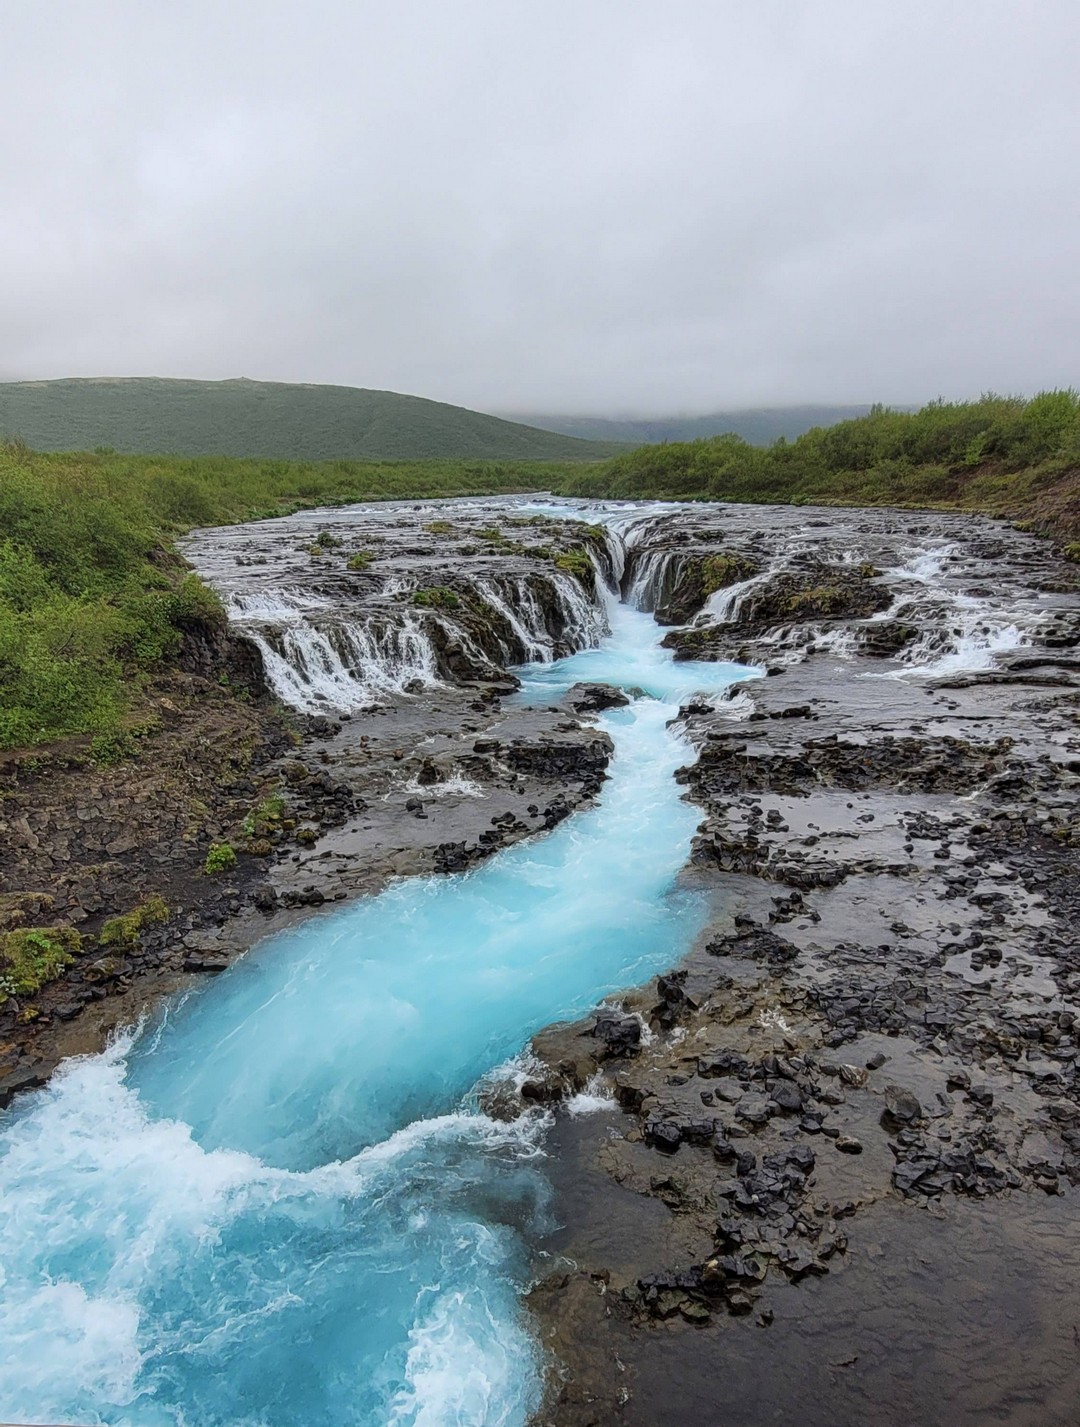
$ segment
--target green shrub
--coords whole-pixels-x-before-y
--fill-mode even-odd
[[[217,842],[212,844],[208,850],[204,865],[204,872],[209,875],[216,875],[227,871],[233,868],[238,860],[234,847],[228,842]]]
[[[349,570],[356,571],[366,570],[371,563],[373,558],[372,554],[367,551],[356,551],[349,556],[346,563]]]
[[[32,995],[44,985],[58,977],[82,948],[82,939],[77,931],[64,927],[22,928],[0,934],[0,1004],[13,996],[21,997]]]

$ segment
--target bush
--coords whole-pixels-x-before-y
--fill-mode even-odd
[[[348,569],[354,571],[361,571],[367,569],[372,561],[373,557],[371,553],[367,551],[356,551],[348,557],[347,564]]]
[[[243,834],[248,837],[258,836],[279,826],[285,810],[285,799],[279,790],[271,794],[260,802],[245,818],[242,827]]]
[[[237,861],[237,855],[230,842],[219,842],[211,844],[204,863],[204,872],[208,875],[216,875],[227,871],[233,868]]]
[[[57,978],[74,959],[74,954],[81,950],[82,940],[78,932],[66,927],[24,928],[0,934],[0,1004],[14,996],[22,997],[32,995],[44,985]]]

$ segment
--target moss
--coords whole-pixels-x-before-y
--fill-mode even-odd
[[[480,529],[476,532],[477,538],[496,543],[501,542],[504,538],[501,530],[495,527],[488,527]]]
[[[353,552],[347,559],[346,566],[350,571],[361,571],[367,569],[371,563],[373,558],[371,552],[364,550]]]
[[[447,610],[455,610],[459,608],[461,601],[456,592],[447,587],[429,587],[420,589],[414,592],[412,598],[413,604],[417,606]]]
[[[208,851],[204,865],[204,872],[208,875],[215,875],[229,870],[235,866],[237,859],[236,853],[231,843],[225,842],[212,843]]]
[[[166,921],[171,911],[162,898],[155,894],[129,912],[112,918],[104,923],[99,938],[100,944],[133,947],[138,944],[142,931],[148,926]]]
[[[1080,542],[1071,542],[1062,547],[1062,554],[1066,560],[1076,563],[1080,563]]]
[[[446,520],[435,520],[424,526],[425,531],[431,534],[438,535],[447,534],[451,532],[453,528],[451,522]]]
[[[703,558],[701,568],[703,593],[707,597],[721,589],[749,578],[756,572],[757,567],[753,561],[743,556],[723,553]]]
[[[32,995],[46,984],[58,978],[82,948],[82,939],[78,932],[68,927],[19,928],[0,935],[0,1005],[11,997]]]
[[[850,591],[839,585],[833,586],[819,586],[793,593],[784,603],[786,612],[796,616],[831,616],[845,614],[850,606]]]
[[[55,900],[51,893],[41,892],[17,892],[0,894],[0,932],[21,928],[53,912],[55,907]]]
[[[580,580],[586,583],[591,583],[595,575],[594,568],[587,552],[583,546],[578,545],[556,556],[554,562],[556,567],[570,573]]]

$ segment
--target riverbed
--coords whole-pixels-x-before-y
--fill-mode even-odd
[[[122,1423],[477,1423],[709,1420],[710,1380],[738,1362],[723,1420],[756,1421],[761,1354],[731,1332],[785,1333],[768,1409],[780,1421],[818,1349],[793,1302],[853,1324],[872,1289],[857,1255],[886,1256],[893,1310],[816,1383],[807,1422],[848,1422],[896,1392],[864,1367],[891,1341],[914,1363],[928,1295],[898,1262],[922,1242],[909,1217],[975,1199],[1040,1260],[1039,1313],[1061,1325],[1073,1300],[1075,1246],[1056,1208],[1073,1193],[1075,1091],[1072,1010],[1080,980],[1068,949],[1075,782],[1076,581],[1037,541],[984,521],[890,513],[541,504],[516,501],[321,512],[195,537],[189,556],[219,586],[283,700],[332,720],[326,764],[346,768],[377,735],[411,747],[380,808],[370,803],[280,869],[280,887],[336,909],[289,921],[209,982],[185,986],[99,1055],[68,1062],[46,1090],[15,1105],[2,1132],[4,1339],[0,1411],[11,1419]],[[1071,1378],[1056,1326],[1028,1343],[1044,1384],[1001,1361],[966,1384],[959,1359],[895,1421],[979,1420],[1020,1394],[1033,1421],[1056,1421]],[[549,761],[583,723],[612,748],[602,783],[589,773],[576,806],[529,809],[522,729]],[[952,1320],[973,1344],[1019,1300],[1016,1270],[1007,1267],[994,1307]],[[364,897],[362,872],[391,848],[396,877]],[[941,1240],[975,1254],[978,1213]],[[935,1278],[958,1303],[987,1274]],[[454,686],[490,692],[451,717]],[[414,819],[440,819],[442,841]]]

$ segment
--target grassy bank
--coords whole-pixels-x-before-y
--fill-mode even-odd
[[[876,408],[864,417],[814,429],[792,441],[780,440],[767,447],[752,446],[735,435],[640,448],[599,466],[570,473],[560,488],[567,494],[632,498],[705,498],[765,502],[915,505],[986,511],[1028,521],[1070,541],[1080,536],[1080,398],[1075,391],[1054,391],[1029,400],[991,396],[969,403],[933,403],[913,413]]]
[[[308,507],[370,499],[425,498],[549,488],[564,481],[568,470],[558,464],[445,462],[308,464],[213,458],[190,459],[33,453],[16,444],[0,448],[0,748],[32,745],[75,734],[113,734],[142,688],[178,648],[186,625],[220,616],[213,596],[173,553],[172,538],[194,527],[246,520]]]

